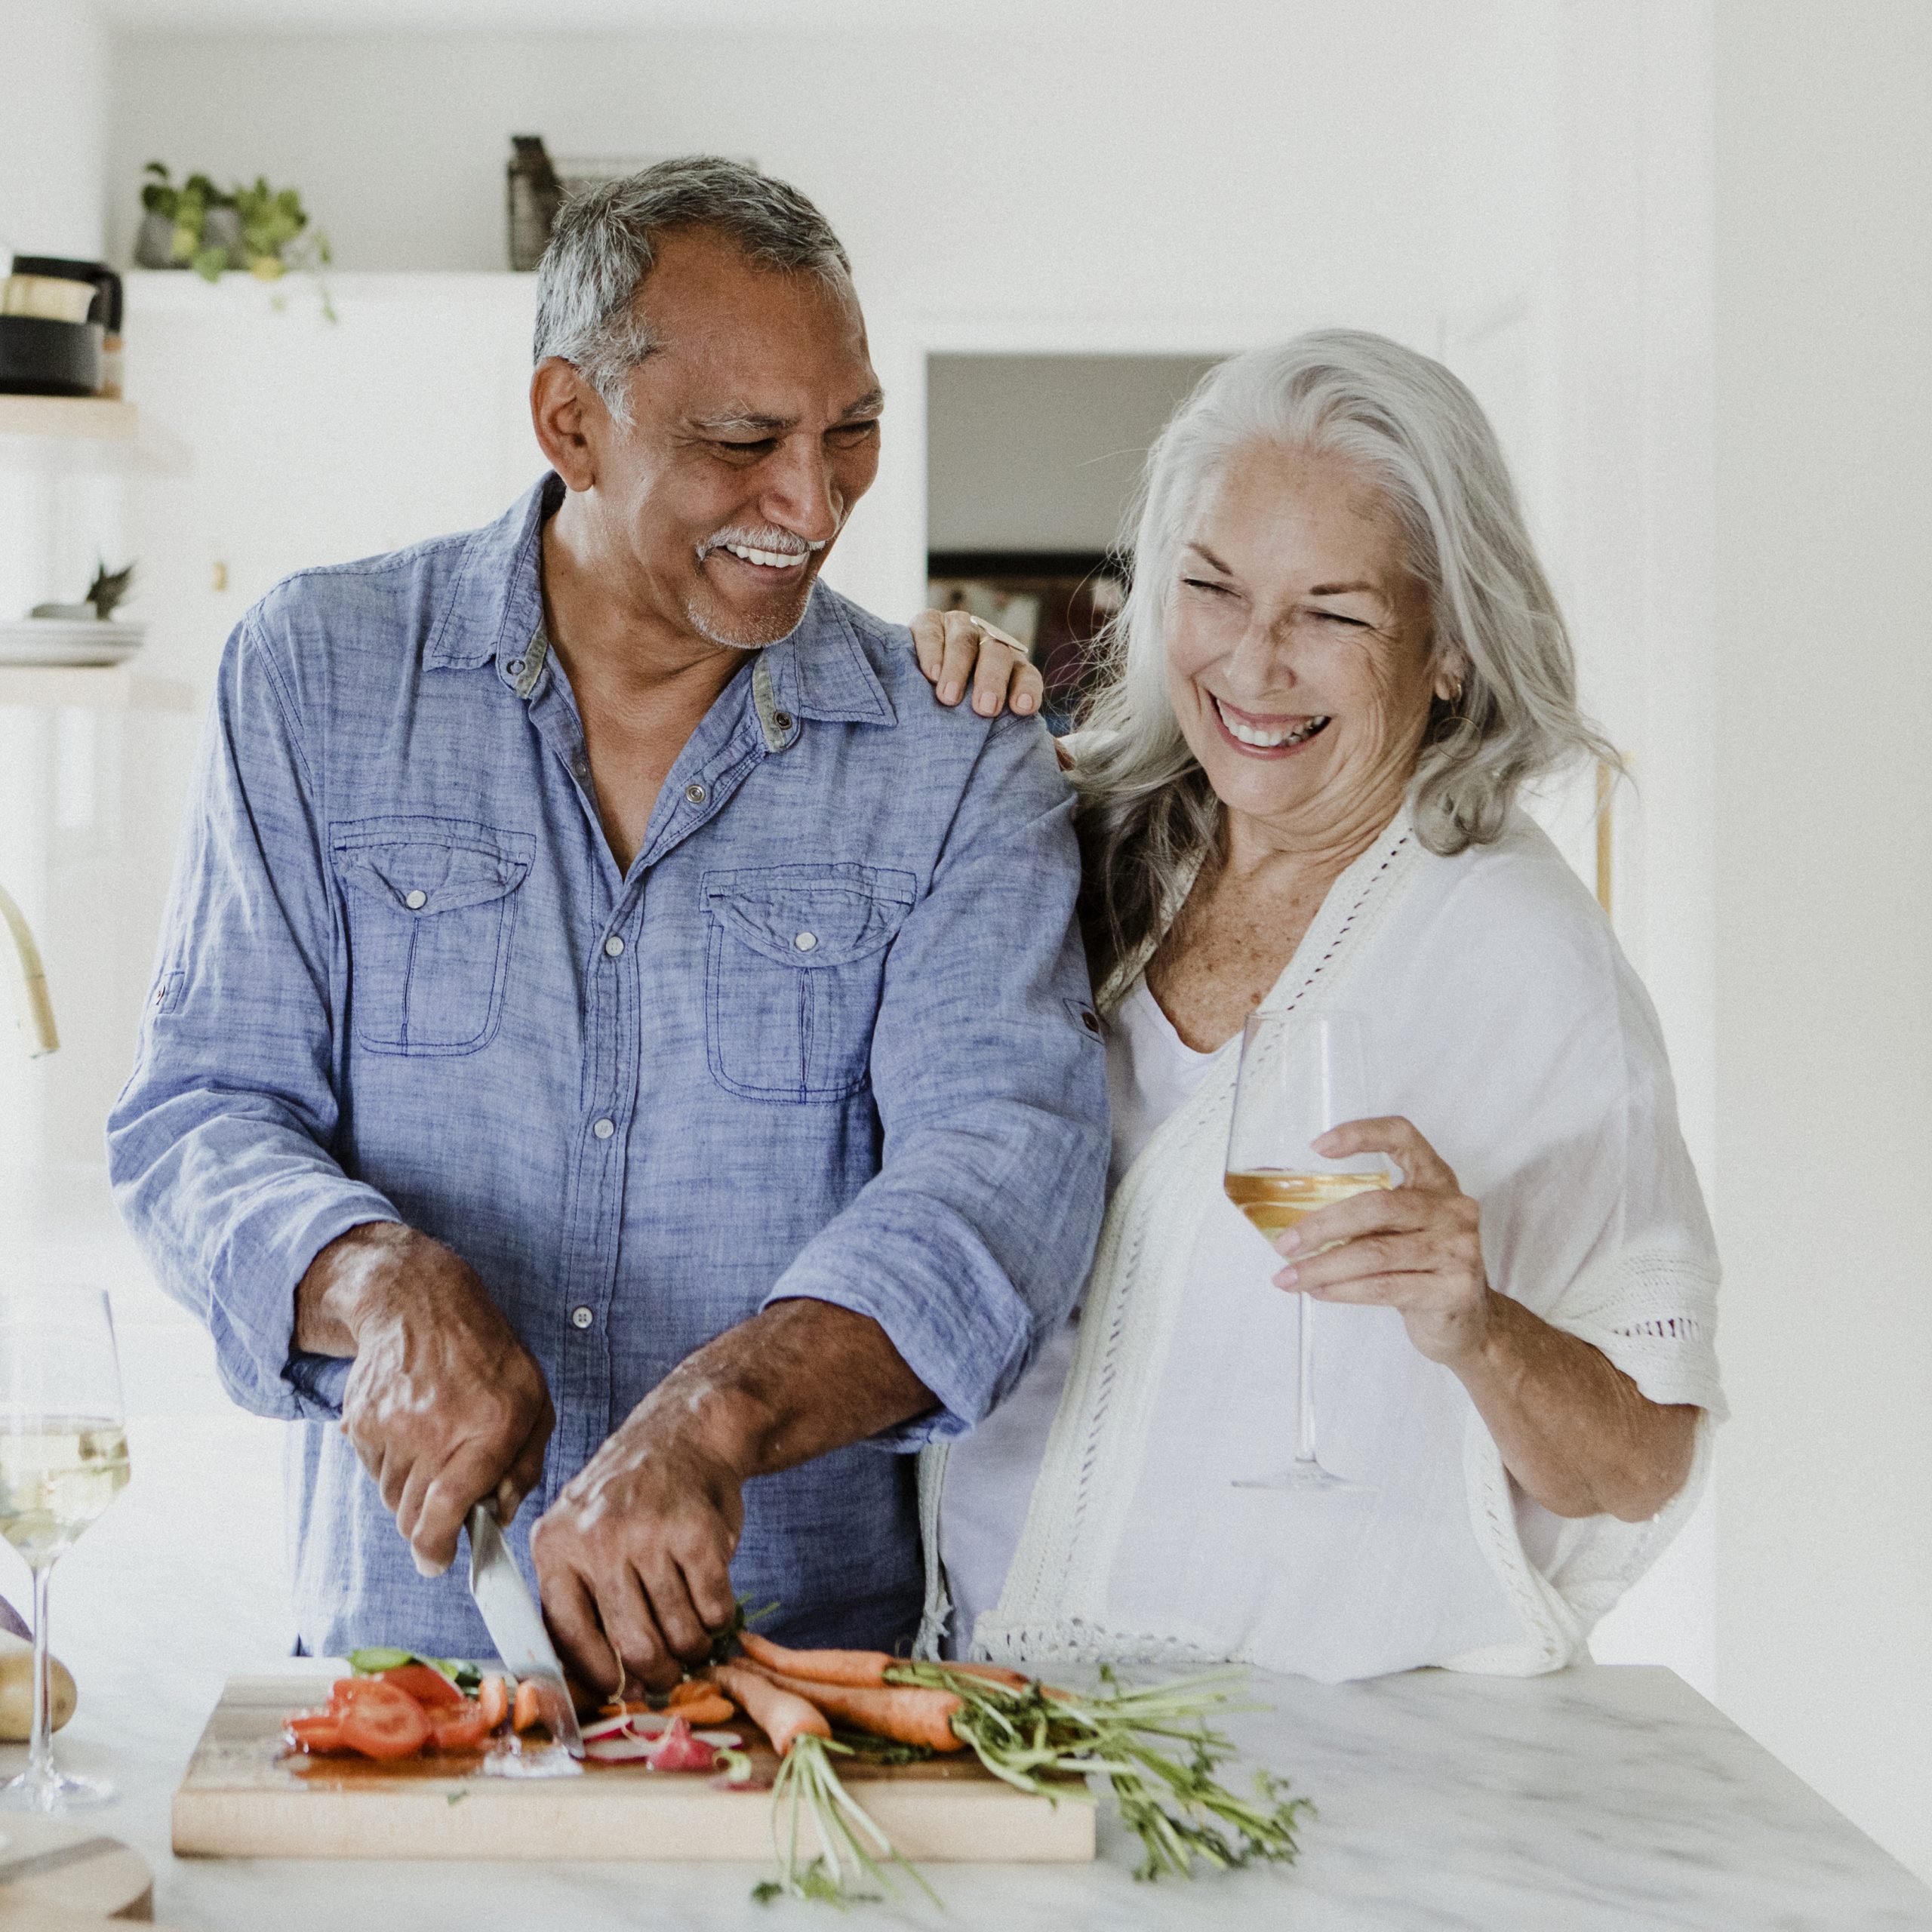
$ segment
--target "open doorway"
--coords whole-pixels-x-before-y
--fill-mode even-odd
[[[928,568],[929,599],[942,608],[966,608],[1026,643],[1047,678],[1046,717],[1057,733],[1070,725],[1096,635],[1119,605],[1131,565],[1124,525],[1147,449],[1175,408],[1219,358],[1177,355],[932,355],[928,365]]]

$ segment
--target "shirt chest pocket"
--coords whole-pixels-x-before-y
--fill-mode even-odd
[[[700,882],[709,930],[706,974],[706,1038],[712,1076],[728,1091],[747,1099],[793,1103],[838,1100],[865,1085],[888,950],[915,898],[916,879],[909,872],[848,864],[818,864],[707,872]]]
[[[531,835],[459,820],[401,817],[362,820],[331,827],[332,859],[346,904],[350,959],[349,1002],[355,1041],[369,1051],[408,1055],[452,1055],[472,1053],[489,1043],[501,1019],[518,901],[534,851]]]

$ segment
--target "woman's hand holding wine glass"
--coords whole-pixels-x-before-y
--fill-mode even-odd
[[[1325,1158],[1345,1163],[1369,1153],[1385,1155],[1401,1171],[1402,1184],[1390,1190],[1358,1193],[1318,1209],[1275,1237],[1275,1246],[1290,1263],[1274,1277],[1276,1285],[1326,1302],[1392,1306],[1401,1312],[1411,1342],[1425,1357],[1451,1367],[1479,1351],[1491,1327],[1491,1299],[1481,1250],[1478,1204],[1461,1191],[1455,1174],[1411,1122],[1400,1116],[1346,1121],[1314,1142],[1314,1150]]]

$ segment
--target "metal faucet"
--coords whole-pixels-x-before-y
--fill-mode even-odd
[[[39,953],[26,918],[4,888],[0,888],[0,922],[10,934],[20,970],[21,1003],[17,1017],[31,1057],[56,1051],[59,1038]]]

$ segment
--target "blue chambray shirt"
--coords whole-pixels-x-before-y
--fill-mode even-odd
[[[1103,1066],[1072,915],[1078,869],[1067,791],[1038,721],[980,719],[936,705],[907,638],[820,585],[792,636],[748,658],[677,759],[626,877],[600,830],[577,709],[542,635],[539,535],[562,489],[551,476],[492,527],[285,581],[248,614],[229,643],[134,1072],[109,1118],[109,1163],[119,1204],[165,1288],[207,1323],[227,1389],[253,1411],[296,1420],[288,1472],[300,1644],[315,1654],[386,1642],[438,1655],[489,1654],[463,1565],[426,1580],[335,1421],[349,1364],[292,1352],[293,1291],[317,1251],[358,1223],[398,1218],[453,1247],[475,1269],[545,1372],[558,1414],[542,1479],[509,1538],[527,1576],[530,1527],[608,1434],[677,1361],[777,1298],[808,1296],[873,1315],[943,1406],[915,1425],[749,1484],[734,1579],[794,1641],[891,1645],[916,1624],[921,1589],[912,1457],[896,1451],[968,1429],[1014,1387],[1041,1337],[1064,1318],[1088,1264],[1101,1213],[1108,1140]]]

